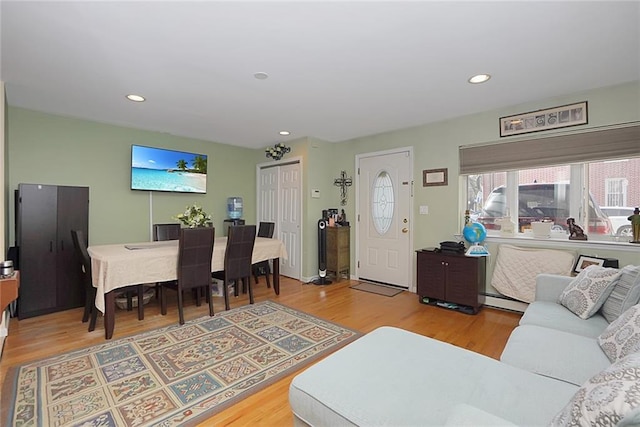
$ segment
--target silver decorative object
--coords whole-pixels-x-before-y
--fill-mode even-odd
[[[291,147],[286,146],[282,143],[277,143],[273,147],[265,149],[266,157],[268,158],[272,158],[277,161],[277,160],[281,160],[283,156],[291,151]]]

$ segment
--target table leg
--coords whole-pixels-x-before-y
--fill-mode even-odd
[[[115,291],[111,291],[105,294],[105,310],[104,315],[105,335],[105,339],[111,339],[113,335],[114,328],[115,322]]]
[[[280,277],[279,268],[279,258],[274,258],[273,261],[273,276],[274,288],[276,295],[280,295],[280,286],[279,275]]]

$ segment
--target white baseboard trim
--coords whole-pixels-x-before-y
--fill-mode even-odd
[[[505,309],[520,312],[524,312],[528,306],[528,304],[520,301],[515,301],[508,299],[486,296],[485,305],[487,306]]]

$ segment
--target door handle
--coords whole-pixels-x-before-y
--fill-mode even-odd
[[[404,227],[402,230],[402,233],[408,233],[408,228]]]

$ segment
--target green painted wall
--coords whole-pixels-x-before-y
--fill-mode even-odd
[[[152,193],[153,222],[177,222],[171,218],[192,203],[197,203],[213,216],[214,225],[221,234],[223,221],[226,217],[226,198],[230,196],[243,196],[244,208],[243,217],[249,222],[255,222],[255,163],[246,160],[253,158],[255,150],[152,132],[51,115],[18,108],[8,107],[8,164],[9,188],[14,189],[21,183],[34,183],[82,186],[90,186],[90,203],[89,238],[90,244],[101,244],[149,240],[150,192],[130,190],[130,154],[132,144],[167,148],[208,155],[207,194]],[[11,226],[9,240],[12,244],[15,240],[14,232],[13,191],[10,191],[8,215]]]
[[[241,196],[244,202],[244,219],[254,223],[256,215],[256,164],[267,162],[263,149],[255,150],[152,132],[51,115],[12,107],[7,108],[7,170],[9,195],[6,210],[9,222],[9,242],[13,245],[14,233],[13,191],[19,182],[90,186],[90,244],[149,240],[149,193],[129,190],[130,145],[137,144],[208,154],[209,158],[208,195],[197,195],[153,193],[153,222],[172,222],[171,217],[184,209],[186,205],[196,202],[213,215],[216,228],[220,229],[226,214],[226,197]],[[589,125],[571,128],[570,132],[583,132],[586,128],[640,120],[640,81],[626,84],[519,105],[504,109],[479,113],[450,120],[334,143],[308,137],[285,142],[293,148],[286,158],[300,157],[303,165],[303,249],[302,272],[304,278],[317,274],[317,222],[323,209],[330,207],[342,208],[339,204],[339,189],[332,184],[342,169],[354,179],[354,185],[348,190],[348,202],[344,208],[352,227],[352,271],[355,273],[355,155],[403,147],[414,147],[414,247],[435,246],[441,240],[451,240],[459,230],[461,218],[458,167],[458,150],[461,145],[514,140],[519,138],[498,138],[498,119],[502,116],[586,100],[589,104]],[[449,185],[441,187],[422,187],[422,169],[449,168]],[[623,264],[640,263],[640,252],[619,252],[612,249],[606,256],[616,256]],[[420,205],[429,205],[429,215],[418,215]],[[524,135],[527,139],[548,136],[557,132]],[[312,188],[320,190],[320,199],[310,198]]]
[[[519,138],[500,138],[498,132],[498,119],[504,116],[588,100],[589,125],[577,127],[565,132],[579,132],[589,128],[636,121],[640,121],[640,81],[630,83],[514,106],[510,108],[479,113],[450,120],[349,140],[339,145],[345,158],[352,160],[358,154],[411,146],[414,150],[414,249],[436,246],[443,240],[454,240],[454,234],[459,233],[463,214],[460,202],[461,193],[459,176],[458,151],[460,146],[484,143],[513,141]],[[448,186],[422,187],[422,170],[448,167]],[[640,264],[640,251],[632,252],[607,251],[607,256],[615,256],[624,264]],[[541,138],[564,131],[560,131],[526,135],[518,139]],[[354,196],[348,205],[347,216],[353,218],[355,213]],[[429,215],[419,215],[419,205],[428,205]],[[352,248],[352,266],[356,262],[355,252]],[[355,236],[352,228],[352,243]]]

